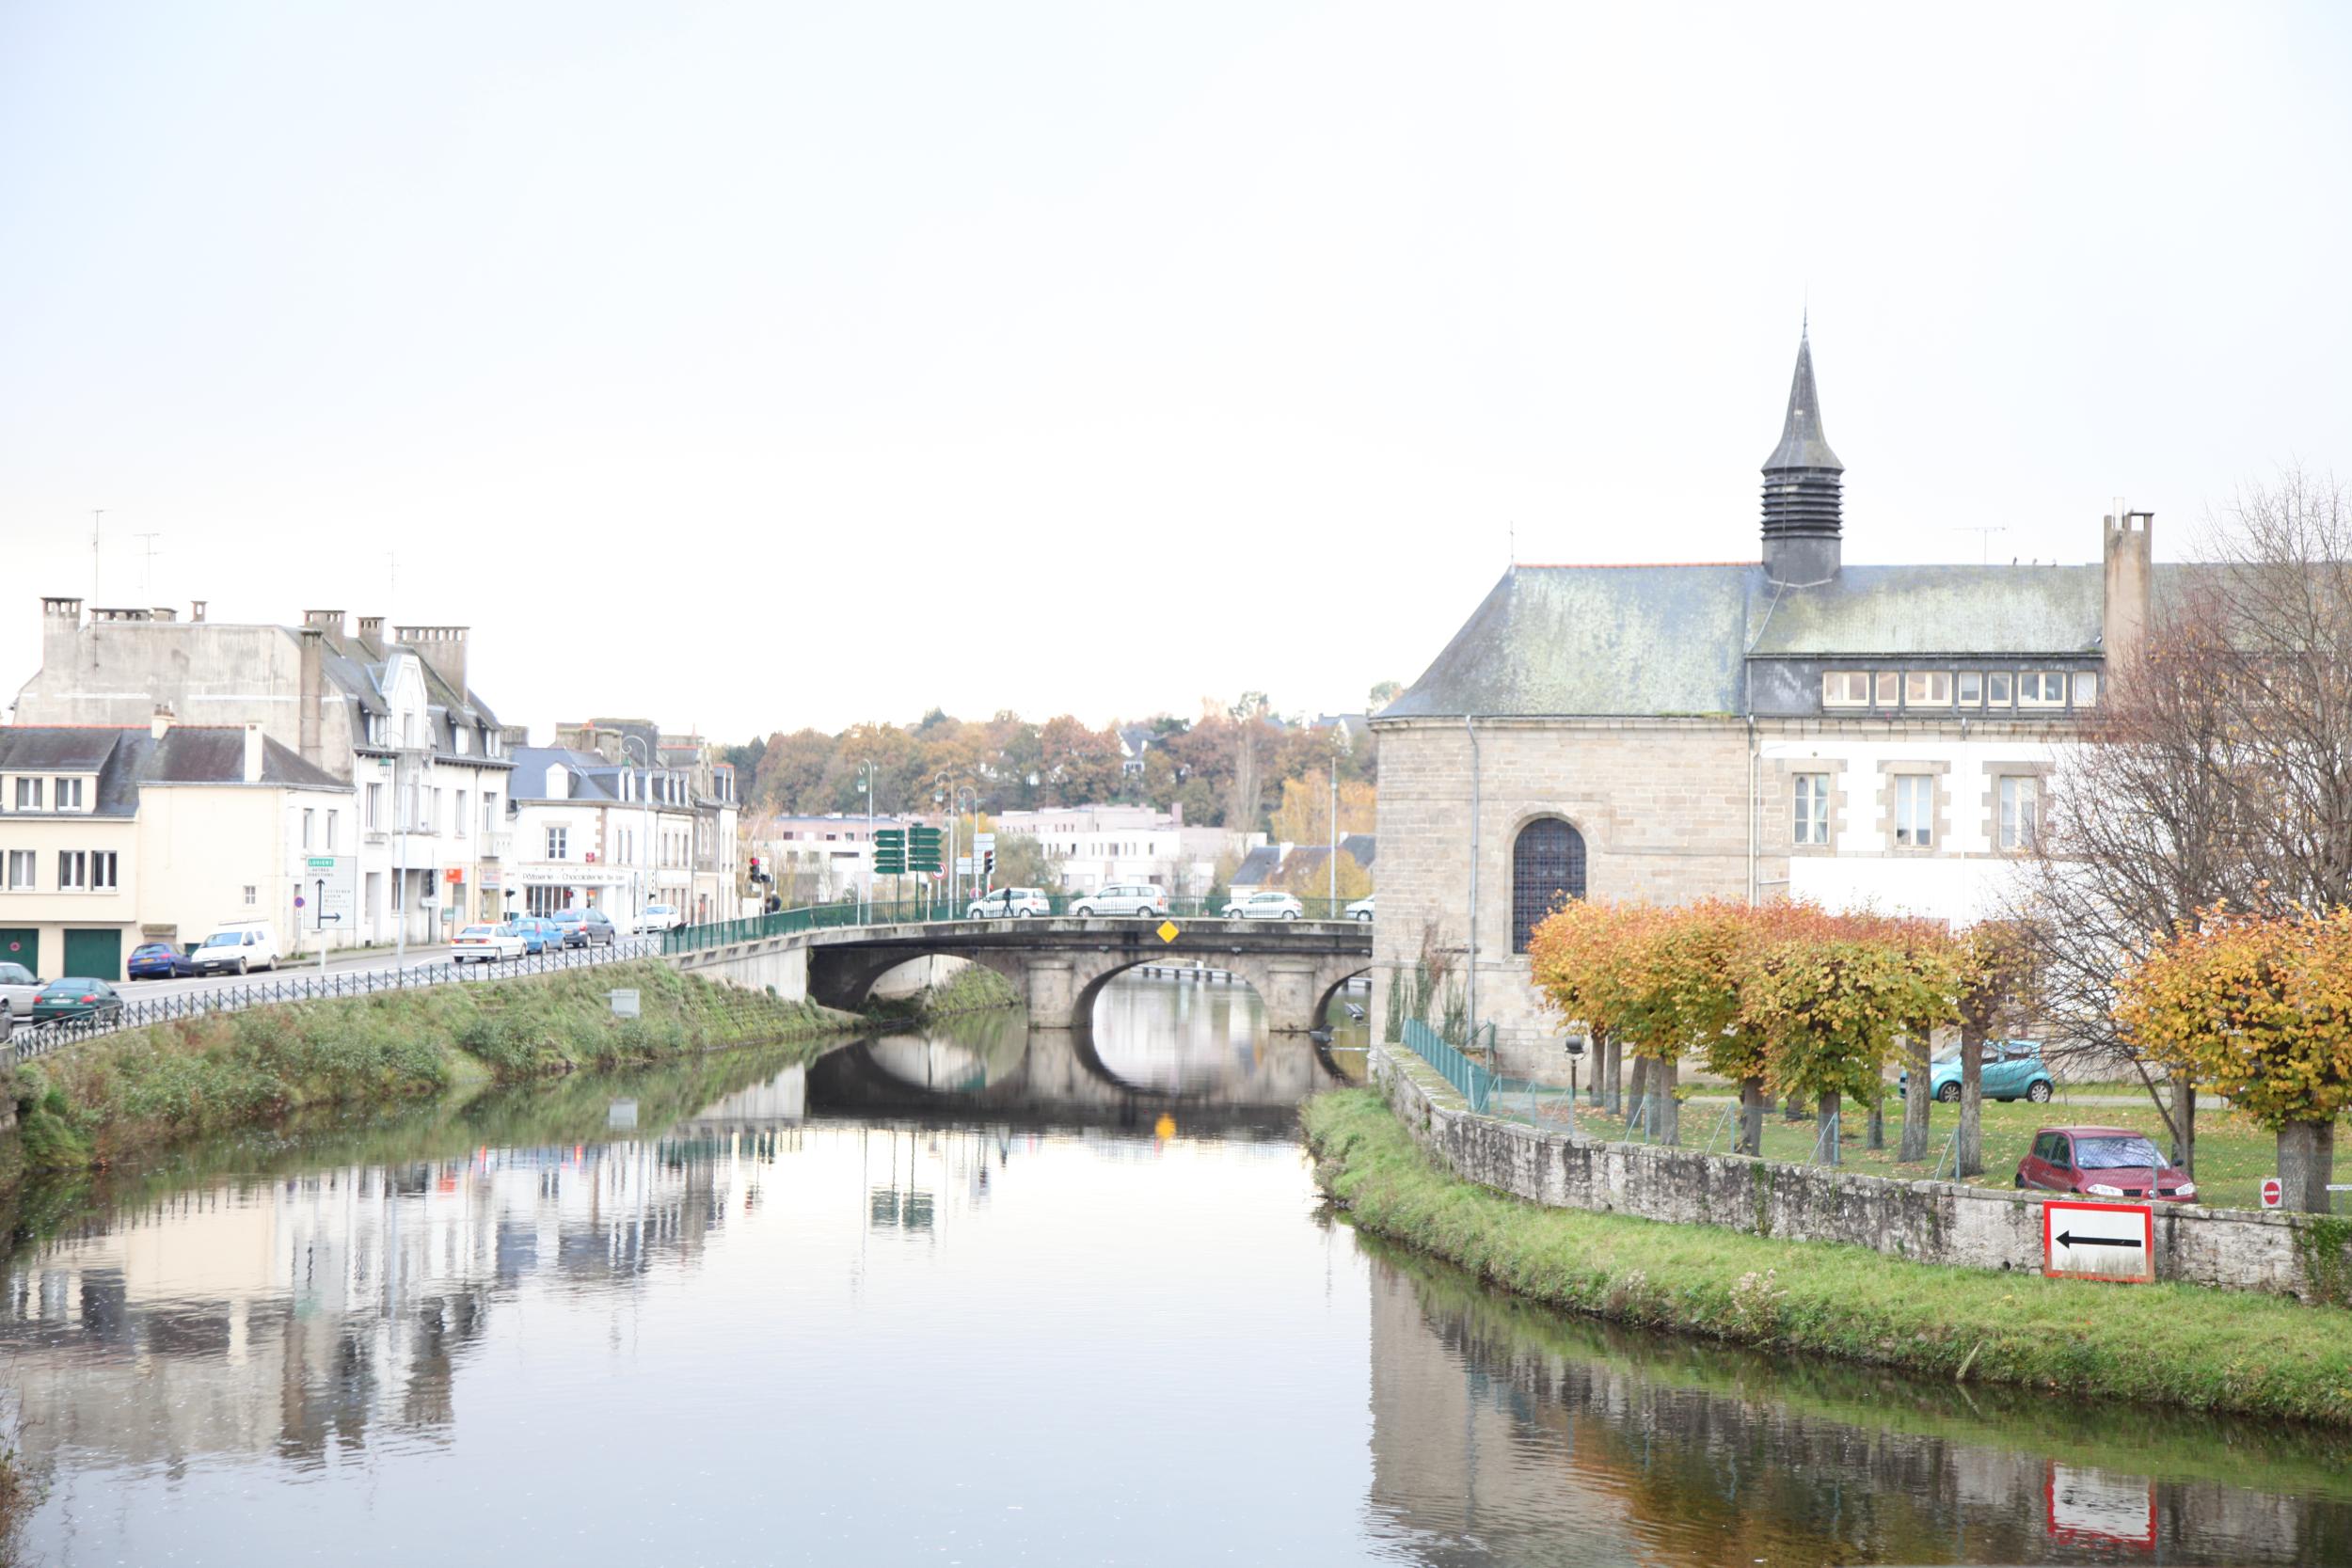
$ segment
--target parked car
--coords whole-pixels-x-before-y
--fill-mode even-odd
[[[2024,1040],[1986,1041],[1982,1047],[1981,1091],[1984,1098],[2008,1102],[2023,1098],[2038,1103],[2051,1100],[2054,1082],[2042,1058],[2039,1042]],[[1962,1058],[1957,1053],[1931,1063],[1931,1092],[1937,1101],[1956,1103],[1962,1097]],[[1899,1094],[1908,1094],[1908,1071],[1898,1077]]]
[[[2190,1175],[2167,1162],[2153,1141],[2126,1128],[2094,1126],[2041,1128],[2018,1166],[2014,1183],[2017,1188],[2076,1194],[2097,1197],[2195,1203],[2198,1191]]]
[[[1222,912],[1224,918],[1295,920],[1302,917],[1305,909],[1298,898],[1289,894],[1273,890],[1262,890],[1226,905]]]
[[[1168,897],[1165,889],[1149,884],[1113,884],[1085,895],[1073,906],[1073,912],[1083,917],[1100,915],[1121,916],[1166,916],[1168,911]]]
[[[562,910],[548,918],[562,933],[562,945],[565,947],[585,947],[591,945],[612,945],[615,940],[615,927],[601,908],[590,907]]]
[[[967,919],[1044,916],[1052,913],[1051,898],[1042,889],[1031,887],[1009,887],[993,891],[971,902],[967,909]]]
[[[254,922],[224,926],[206,938],[190,957],[195,974],[231,972],[242,974],[255,969],[276,969],[281,955],[273,927],[265,923]]]
[[[505,927],[478,924],[466,927],[452,940],[452,960],[453,964],[474,961],[489,962],[521,958],[527,950],[525,939],[518,933]]]
[[[662,903],[649,903],[643,908],[635,928],[642,933],[655,933],[677,927],[683,922],[679,911],[674,906]]]
[[[0,1001],[5,1001],[8,1012],[13,1020],[30,1017],[36,996],[46,985],[22,964],[11,961],[0,961]]]
[[[1367,923],[1375,919],[1375,894],[1343,906],[1343,913],[1345,917]]]
[[[126,974],[130,979],[168,978],[194,974],[193,947],[183,950],[167,942],[149,942],[134,948],[126,962]]]
[[[31,1014],[33,1022],[67,1022],[89,1018],[110,1020],[119,1016],[123,1006],[120,996],[106,981],[93,977],[65,977],[49,983],[36,996]]]
[[[525,953],[534,955],[564,946],[564,929],[546,917],[522,916],[508,921],[508,928],[523,939]]]

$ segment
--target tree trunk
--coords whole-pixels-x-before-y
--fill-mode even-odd
[[[2196,1114],[2197,1110],[2195,1083],[2186,1070],[2174,1073],[2170,1119],[2174,1132],[2172,1153],[2172,1163],[2193,1177],[2195,1173]]]
[[[1601,1053],[1601,1060],[1597,1066],[1598,1093],[1597,1097],[1600,1109],[1613,1116],[1620,1112],[1620,1098],[1622,1056],[1621,1043],[1613,1036],[1605,1037]]]
[[[1907,1038],[1908,1078],[1903,1105],[1903,1126],[1898,1152],[1898,1161],[1912,1164],[1926,1159],[1931,1128],[1931,1036],[1923,1034]]]
[[[1960,1180],[1981,1174],[1983,1168],[1981,1140],[1981,1034],[1964,1026],[1961,1032],[1962,1087],[1955,1176]]]
[[[1633,1059],[1630,1083],[1627,1088],[1625,1112],[1629,1137],[1638,1125],[1646,1133],[1651,1126],[1645,1115],[1649,1080],[1652,1064],[1649,1058],[1637,1054]]]
[[[1761,1078],[1752,1077],[1741,1080],[1740,1086],[1740,1133],[1738,1151],[1750,1156],[1760,1157],[1764,1117],[1769,1108],[1769,1100]]]
[[[1817,1154],[1819,1159],[1828,1164],[1836,1164],[1841,1163],[1839,1145],[1840,1096],[1833,1091],[1819,1096],[1817,1120]]]
[[[1679,1101],[1675,1092],[1678,1082],[1678,1058],[1670,1056],[1653,1062],[1649,1079],[1653,1100],[1652,1124],[1656,1140],[1668,1145],[1679,1144]]]
[[[1867,1122],[1866,1146],[1869,1150],[1882,1151],[1885,1148],[1885,1141],[1883,1093],[1882,1097],[1871,1103],[1868,1109]]]
[[[1783,1106],[1784,1119],[1793,1122],[1804,1120],[1805,1116],[1802,1096],[1793,1090],[1786,1095]]]
[[[2283,1189],[2282,1205],[2288,1210],[2323,1213],[2331,1212],[2331,1196],[2327,1189],[2332,1179],[2335,1130],[2332,1121],[2285,1123],[2277,1133],[2279,1176]]]

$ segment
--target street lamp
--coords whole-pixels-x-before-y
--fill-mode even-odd
[[[625,733],[621,736],[626,759],[628,747],[633,743],[639,747],[646,776],[639,781],[638,791],[641,807],[641,831],[644,836],[640,855],[652,853],[653,831],[649,794],[652,762],[649,744],[640,736]],[[634,924],[641,934],[644,924],[644,910],[648,900],[644,895],[645,871],[634,864],[631,871],[636,880]]]
[[[874,837],[875,779],[876,763],[869,760],[859,763],[860,775],[857,789],[866,800],[867,833],[863,860],[865,891],[861,924],[870,923],[872,909],[872,887],[876,848]]]

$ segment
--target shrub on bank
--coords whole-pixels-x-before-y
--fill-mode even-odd
[[[1969,1379],[2352,1426],[2352,1312],[2179,1284],[2123,1286],[1914,1264],[1851,1245],[1776,1241],[1714,1227],[1537,1207],[1453,1177],[1416,1146],[1376,1090],[1343,1090],[1311,1100],[1302,1114],[1323,1184],[1361,1227],[1439,1256],[1502,1288],[1565,1310],[1747,1343],[1788,1354],[1832,1356]]]

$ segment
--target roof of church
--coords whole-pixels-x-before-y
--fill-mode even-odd
[[[1802,338],[1780,442],[1762,467],[1766,473],[1794,469],[1842,470],[1842,466],[1825,439],[1809,346],[1809,333]]]

